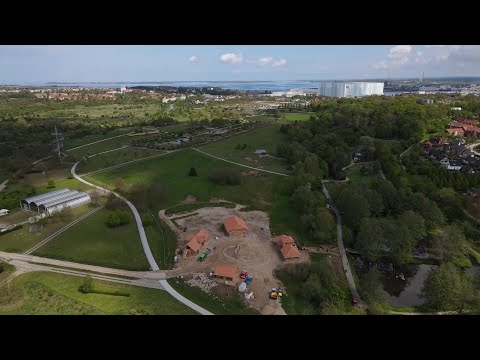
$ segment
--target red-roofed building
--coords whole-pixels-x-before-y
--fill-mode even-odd
[[[292,244],[287,244],[283,246],[280,251],[285,261],[286,260],[300,258],[300,253],[296,246]]]
[[[450,128],[445,130],[451,135],[458,136],[463,136],[465,132],[463,128]]]
[[[206,229],[202,228],[196,233],[194,234],[188,234],[186,237],[187,244],[184,251],[184,257],[185,257],[189,254],[188,249],[192,252],[196,254],[198,254],[201,247],[209,238],[210,236],[209,232]]]
[[[225,229],[229,236],[235,235],[238,236],[244,236],[246,235],[248,231],[248,227],[245,221],[236,215],[234,215],[224,220],[224,225]]]
[[[478,125],[480,122],[477,120],[468,119],[464,119],[462,122],[469,125]]]
[[[465,132],[465,135],[471,135],[476,137],[480,136],[480,128],[478,128],[474,126],[468,125],[469,126],[464,126],[463,128]]]
[[[192,240],[187,243],[186,247],[192,251],[193,253],[198,254],[201,247],[201,245],[196,241],[192,239]]]
[[[293,237],[285,235],[281,234],[283,235],[276,236],[273,240],[278,246],[282,247],[285,245],[290,244],[294,244],[295,242],[293,238]]]
[[[224,279],[232,281],[236,278],[236,274],[238,271],[235,265],[230,265],[218,264],[215,269],[213,276]]]

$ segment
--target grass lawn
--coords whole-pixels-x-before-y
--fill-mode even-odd
[[[136,314],[196,314],[194,311],[177,301],[165,291],[107,282],[97,280],[93,280],[95,290],[109,292],[128,292],[130,296],[117,296],[91,293],[87,294],[80,293],[78,289],[84,278],[60,274],[43,272],[34,272],[20,275],[13,282],[9,293],[6,287],[0,288],[0,314],[59,314],[72,315],[95,314],[117,314],[121,315]]]
[[[232,203],[228,202],[194,202],[196,203],[182,204],[167,209],[164,213],[168,216],[175,214],[186,213],[187,213],[197,209],[208,207],[219,207],[234,208],[236,205]]]
[[[0,251],[15,252],[21,253],[31,248],[41,241],[66,225],[68,223],[59,221],[54,223],[47,223],[41,232],[30,232],[30,225],[26,224],[20,229],[9,233],[5,235],[0,236]],[[72,209],[72,212],[74,216],[72,220],[92,210],[91,206],[87,205]]]
[[[2,272],[0,272],[0,283],[12,273],[15,269],[15,267],[14,266],[0,260],[0,267],[4,268]]]
[[[141,182],[148,184],[157,183],[165,186],[168,194],[167,200],[158,203],[158,209],[167,208],[176,205],[185,199],[187,195],[193,195],[201,202],[207,202],[213,198],[228,200],[237,203],[248,205],[260,210],[268,210],[279,182],[286,180],[279,176],[267,174],[261,177],[245,176],[241,185],[217,185],[208,179],[213,170],[221,168],[235,168],[242,172],[242,167],[212,158],[187,148],[187,149],[168,155],[135,163],[116,169],[91,176],[86,176],[85,179],[105,187],[113,188],[117,178],[122,178],[126,183],[131,184]],[[187,175],[190,167],[195,167],[198,175],[194,178]]]
[[[163,221],[158,218],[158,212],[152,214],[155,221],[152,225],[144,227],[148,239],[150,248],[155,259],[160,269],[169,269],[173,268],[174,262],[175,250],[177,246],[177,240],[176,235]]]
[[[123,163],[129,161],[163,153],[163,151],[148,149],[129,148],[125,148],[120,150],[98,155],[90,158],[85,162],[80,163],[77,168],[77,173],[81,174],[93,171],[107,167]]]
[[[284,118],[285,120],[290,121],[305,121],[310,120],[310,116],[312,115],[316,115],[315,113],[311,112],[296,112],[282,111],[281,114]]]
[[[29,190],[34,186],[38,196],[39,194],[60,189],[65,187],[74,190],[84,191],[92,188],[74,178],[70,179],[71,175],[70,171],[71,167],[69,165],[68,167],[55,169],[46,171],[45,174],[39,173],[25,174],[24,179],[21,180],[18,185],[25,188],[25,190]],[[51,177],[55,180],[55,188],[48,188],[48,181]]]
[[[276,156],[276,145],[287,141],[286,136],[280,132],[280,124],[273,124],[261,128],[255,129],[239,135],[199,147],[200,149],[213,155],[217,156],[249,166],[261,168],[268,170],[286,173],[286,163],[283,159],[267,156],[260,156],[253,153],[258,149],[265,149],[269,155]],[[246,149],[236,149],[235,146],[246,144]]]
[[[66,138],[65,143],[65,147],[68,149],[94,142],[106,139],[112,137],[126,134],[127,133],[133,131],[133,128],[129,127],[120,128],[108,131],[104,134],[101,133],[97,134],[88,135],[80,138],[68,139],[69,133],[64,133]]]
[[[346,169],[346,174],[349,179],[350,179],[352,183],[357,184],[364,184],[368,185],[377,180],[381,179],[380,175],[378,174],[374,174],[373,171],[373,165],[369,164],[364,165],[358,164]],[[362,175],[360,171],[362,167],[363,166],[368,167],[369,171],[368,175]]]
[[[177,291],[188,299],[216,315],[260,315],[257,311],[246,306],[246,305],[239,296],[227,299],[222,299],[216,296],[208,294],[198,288],[185,283],[182,279],[176,278],[168,279],[168,283]]]
[[[131,270],[149,270],[149,266],[143,251],[135,222],[132,213],[130,223],[116,228],[110,228],[105,225],[105,221],[108,214],[107,209],[102,209],[69,229],[33,253],[34,255],[83,263],[101,266]]]
[[[154,136],[158,137],[158,133],[153,135],[131,136],[124,136],[97,143],[91,145],[68,151],[68,155],[69,155],[78,160],[82,157],[86,155],[93,155],[102,152],[122,147],[124,145],[129,145],[131,141]]]

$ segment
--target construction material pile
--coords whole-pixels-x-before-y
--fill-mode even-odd
[[[216,286],[217,286],[217,283],[213,280],[208,277],[205,273],[194,273],[191,279],[185,282],[188,284],[199,288],[203,291],[207,293],[211,293],[211,289]]]

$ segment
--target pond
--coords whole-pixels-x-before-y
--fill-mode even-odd
[[[420,295],[425,281],[429,274],[437,265],[429,265],[425,264],[415,265],[410,264],[398,266],[395,269],[391,263],[384,262],[380,262],[373,264],[364,263],[359,256],[355,256],[355,264],[358,274],[364,274],[369,268],[376,267],[381,274],[381,278],[384,289],[387,295],[387,300],[389,304],[399,307],[413,307],[423,305],[425,301]],[[466,272],[474,276],[479,282],[480,278],[480,266],[474,265],[473,267],[466,270]]]

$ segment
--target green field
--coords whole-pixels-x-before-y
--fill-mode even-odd
[[[135,163],[113,170],[85,177],[85,179],[103,186],[113,188],[117,179],[122,178],[126,183],[131,184],[141,182],[148,184],[161,184],[166,187],[168,194],[167,200],[158,203],[158,209],[167,208],[176,205],[185,199],[188,194],[196,197],[198,201],[205,202],[213,198],[224,199],[237,203],[249,205],[257,209],[264,210],[269,208],[278,183],[286,180],[283,177],[267,174],[261,178],[253,176],[245,176],[241,185],[223,186],[214,184],[208,177],[215,169],[224,168],[234,168],[243,171],[241,167],[206,156],[192,149],[187,149],[161,157]],[[195,167],[198,175],[197,177],[191,177],[187,175],[190,167]]]
[[[165,152],[159,150],[147,149],[129,148],[125,148],[120,150],[98,155],[88,159],[86,162],[81,162],[77,167],[77,173],[81,174],[93,171],[107,167],[127,162],[133,160],[155,155],[158,155]]]
[[[0,274],[0,283],[10,275],[15,269],[15,267],[14,266],[0,260],[0,265],[3,269],[2,273],[1,271]]]
[[[373,165],[369,164],[363,165],[357,164],[347,169],[346,170],[346,175],[352,183],[357,184],[364,184],[368,185],[376,181],[382,179],[378,173],[376,174],[373,173]],[[368,175],[362,175],[360,171],[363,166],[368,167],[369,171]]]
[[[132,139],[138,139],[143,137],[139,136],[131,137],[126,135],[97,143],[72,150],[67,150],[67,154],[74,157],[75,159],[79,159],[86,155],[93,155],[102,152],[114,149],[120,148],[124,145],[129,145]]]
[[[170,269],[173,267],[174,263],[175,250],[177,246],[177,241],[176,234],[161,220],[160,220],[156,214],[150,214],[153,215],[155,220],[154,224],[145,227],[145,230],[152,253],[160,269]]]
[[[84,136],[80,138],[76,138],[70,139],[68,138],[69,134],[65,132],[65,147],[68,149],[98,141],[102,140],[116,136],[123,135],[134,130],[133,128],[129,127],[123,127],[125,128],[120,128],[108,131],[104,133],[101,133]]]
[[[30,232],[30,225],[28,224],[24,225],[21,229],[11,232],[5,235],[0,236],[0,251],[15,252],[23,252],[31,248],[41,241],[66,225],[66,222],[59,221],[54,223],[47,223],[41,232]],[[72,209],[72,213],[74,214],[72,221],[82,215],[92,210],[91,206],[87,205]]]
[[[245,303],[244,303],[239,295],[228,299],[222,299],[216,296],[208,294],[198,288],[185,283],[182,279],[176,278],[168,279],[168,283],[178,292],[188,299],[216,315],[258,315],[258,311],[247,307]]]
[[[282,110],[281,115],[286,121],[305,121],[310,120],[310,116],[312,115],[316,115],[315,113],[311,112],[295,112],[283,111]]]
[[[116,228],[109,228],[104,223],[108,214],[108,210],[102,209],[66,231],[36,251],[33,255],[101,266],[131,270],[149,270],[149,266],[143,251],[136,224],[132,213],[130,223]]]
[[[261,128],[252,130],[242,134],[206,145],[199,147],[202,150],[213,155],[220,157],[246,165],[273,171],[286,173],[286,164],[284,160],[279,158],[271,157],[276,155],[276,148],[278,144],[287,141],[286,136],[280,132],[280,124],[273,124]],[[261,156],[254,154],[257,149],[267,150],[267,152],[270,156]],[[244,149],[236,149],[235,146],[245,144],[248,146]]]
[[[233,208],[237,205],[229,202],[196,202],[194,203],[182,204],[169,208],[165,211],[165,215],[169,216],[170,215],[182,213],[187,213],[193,211],[197,209],[208,207],[220,207]]]
[[[131,296],[117,296],[91,293],[87,294],[79,293],[78,288],[83,283],[83,278],[54,273],[37,272],[19,275],[12,283],[10,290],[6,287],[0,288],[0,314],[46,314],[82,315],[87,314],[116,314],[120,315],[137,314],[196,314],[194,311],[177,301],[165,291],[107,282],[97,280],[93,280],[95,290],[109,292],[120,292],[129,293]]]

